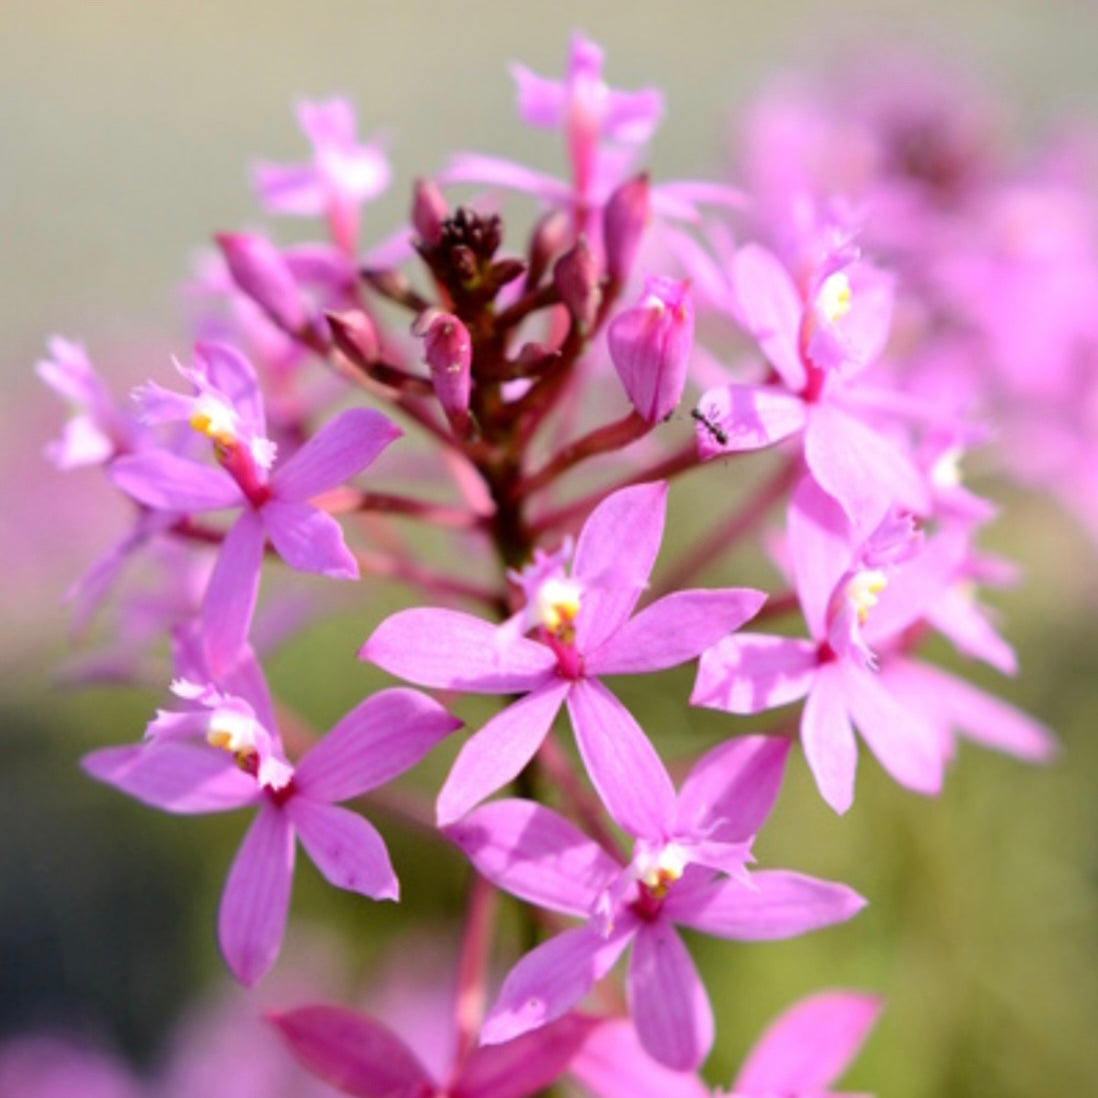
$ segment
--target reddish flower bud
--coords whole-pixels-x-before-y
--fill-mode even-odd
[[[412,333],[424,340],[424,359],[429,368],[436,395],[448,417],[455,425],[467,423],[471,388],[472,341],[469,332],[459,318],[436,308],[430,308],[421,313],[412,326]]]
[[[618,187],[611,195],[604,210],[603,221],[604,241],[608,274],[612,282],[621,283],[628,278],[649,219],[650,209],[648,176],[641,174]]]
[[[581,332],[586,333],[595,321],[602,298],[598,266],[582,235],[573,248],[558,260],[553,269],[553,280],[556,288]]]
[[[635,409],[649,424],[663,419],[673,410],[681,397],[685,382],[687,365],[693,344],[694,314],[689,281],[660,277],[647,278],[643,296],[637,305],[619,312],[608,328],[608,341],[611,358]]]
[[[437,185],[432,180],[416,179],[414,186],[411,220],[416,232],[423,243],[432,247],[436,246],[440,240],[443,221],[447,218],[449,212],[446,201]]]
[[[258,235],[243,233],[222,233],[214,237],[222,252],[232,278],[239,289],[255,301],[275,324],[291,334],[299,335],[309,327],[309,315],[295,278],[281,252],[267,239]]]
[[[558,255],[569,239],[571,231],[571,220],[562,209],[550,209],[539,219],[532,232],[528,249],[528,268],[527,275],[528,285],[537,285],[553,258]]]
[[[360,310],[347,310],[340,312],[331,311],[325,314],[330,326],[333,339],[339,350],[360,367],[364,368],[369,366],[379,358],[379,342],[374,324],[368,315]]]

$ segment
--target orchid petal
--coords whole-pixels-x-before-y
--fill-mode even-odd
[[[854,553],[853,532],[840,504],[810,478],[804,477],[793,491],[788,514],[788,543],[795,585],[810,635],[817,640],[825,639],[827,632],[827,610],[836,586],[851,566]]]
[[[522,958],[507,975],[497,999],[482,1028],[481,1041],[485,1044],[498,1044],[545,1025],[560,1017],[578,1003],[611,968],[627,946],[636,929],[633,920],[623,919],[608,938],[591,926],[570,929],[543,943]]]
[[[303,795],[291,799],[286,809],[296,828],[299,839],[311,859],[326,879],[336,887],[361,893],[376,900],[397,900],[399,893],[399,886],[384,842],[376,828],[361,816],[346,809],[315,801]]]
[[[277,468],[271,479],[272,490],[280,500],[303,501],[339,485],[360,472],[403,432],[384,415],[371,409],[355,408],[344,411],[326,424],[284,463]]]
[[[816,645],[807,641],[767,635],[744,634],[728,637],[702,654],[690,703],[738,714],[750,714],[790,703],[804,697],[811,688],[819,663]]]
[[[751,1050],[732,1086],[733,1091],[753,1094],[776,1093],[803,1093],[827,1090],[834,1084],[853,1060],[879,1016],[883,1005],[878,997],[852,992],[832,991],[817,994],[801,1000],[772,1023]]]
[[[268,536],[279,555],[294,569],[338,579],[357,579],[358,566],[354,556],[347,548],[340,525],[331,515],[303,503],[279,501],[272,499],[263,507],[262,514]]]
[[[453,823],[486,797],[517,776],[537,751],[571,686],[562,679],[551,681],[502,710],[469,739],[462,748],[439,794],[436,811],[440,828]]]
[[[248,636],[258,593],[265,537],[262,521],[254,511],[245,510],[226,535],[208,585],[202,608],[202,628],[208,665],[214,678],[222,676],[246,653]]]
[[[695,658],[704,650],[754,616],[765,602],[765,593],[750,589],[681,590],[656,601],[628,621],[597,649],[585,655],[585,670],[592,675],[643,673],[671,667]]]
[[[534,905],[578,917],[588,916],[602,893],[620,876],[623,868],[598,845],[557,813],[532,801],[510,799],[493,802],[476,809],[446,829],[446,835],[460,847],[481,875],[498,887]]]
[[[107,747],[93,752],[81,759],[81,766],[89,775],[155,808],[178,814],[199,814],[231,810],[254,802],[259,794],[255,780],[238,768],[226,753],[202,746],[169,742]]]
[[[567,703],[578,747],[589,777],[610,815],[618,825],[634,836],[661,839],[673,822],[675,810],[675,793],[670,779],[656,751],[628,710],[598,680],[578,680],[568,696]]]
[[[769,814],[778,795],[791,742],[784,737],[745,736],[729,740],[708,751],[691,769],[679,792],[676,833],[711,836],[724,842],[745,842],[757,833]]]
[[[711,1050],[714,1034],[714,1019],[707,994],[688,951],[670,924],[663,920],[657,920],[642,927],[635,936],[629,966],[627,987],[631,1012],[641,1044],[657,1061],[674,1070],[689,1071],[697,1068]]]
[[[845,813],[853,802],[854,780],[857,761],[857,746],[847,709],[841,670],[833,664],[821,669],[806,700],[801,723],[801,738],[806,759],[823,799],[838,813]]]
[[[594,651],[617,629],[625,623],[647,583],[659,549],[664,527],[667,491],[666,481],[624,488],[605,498],[590,515],[580,533],[573,560],[572,576],[585,587],[577,624],[577,647],[582,651]]]
[[[874,674],[852,664],[846,664],[843,672],[846,703],[853,722],[885,770],[904,787],[930,796],[940,792],[943,778],[944,757],[933,727],[890,695]]]
[[[295,784],[299,791],[315,800],[339,802],[383,785],[417,764],[443,738],[462,724],[426,694],[409,689],[395,688],[382,691],[367,699],[342,718],[328,733],[309,750],[296,767]]]
[[[230,969],[240,982],[251,987],[272,967],[279,952],[288,912],[294,860],[294,832],[286,813],[265,804],[259,811],[234,859],[222,895],[218,918],[218,935],[223,955]]]
[[[299,1062],[310,1072],[334,1087],[359,1098],[415,1098],[433,1092],[436,1085],[409,1047],[379,1021],[367,1015],[338,1006],[314,1005],[268,1016]]]
[[[124,492],[149,507],[180,512],[195,512],[228,508],[240,505],[243,500],[242,492],[230,474],[218,467],[204,465],[167,451],[149,450],[120,457],[108,466],[108,476]]]
[[[802,398],[773,387],[731,384],[707,390],[698,402],[695,412],[695,434],[700,456],[706,460],[729,453],[758,450],[775,444],[801,431],[807,422],[807,410]]]
[[[803,308],[803,303],[788,271],[772,253],[759,245],[749,244],[737,250],[732,261],[732,277],[735,291],[748,327],[771,363],[791,390],[800,390],[805,385],[806,373],[799,353],[798,340]]]
[[[549,646],[518,636],[500,644],[498,626],[456,610],[417,608],[396,613],[381,623],[359,652],[359,658],[371,661],[391,673],[423,686],[479,693],[519,693],[529,691],[546,682],[558,662]]]
[[[673,921],[720,938],[749,941],[789,939],[810,931],[848,920],[865,906],[866,901],[847,886],[781,870],[765,870],[751,873],[749,885],[733,880],[715,880],[697,889],[678,891],[672,888],[664,905],[664,914]]]

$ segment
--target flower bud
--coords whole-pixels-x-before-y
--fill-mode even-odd
[[[223,254],[231,276],[238,288],[256,302],[276,325],[294,336],[309,328],[309,316],[295,278],[281,252],[265,237],[244,233],[224,233],[216,235],[215,239]]]
[[[580,332],[585,334],[595,322],[602,299],[598,266],[582,235],[573,248],[558,260],[553,269],[553,281]]]
[[[433,181],[425,179],[416,179],[414,186],[411,220],[416,232],[423,243],[431,247],[436,246],[440,241],[443,222],[449,214],[447,204],[439,188]]]
[[[455,426],[467,424],[471,387],[472,342],[468,330],[457,316],[432,307],[420,314],[412,328],[413,334],[423,339],[425,361],[429,368],[436,395],[448,417]]]
[[[339,312],[331,311],[325,314],[330,326],[332,337],[338,349],[360,368],[367,368],[379,358],[379,342],[376,330],[370,317],[361,310],[354,309]]]
[[[685,383],[687,365],[693,344],[694,316],[689,281],[657,276],[646,279],[644,294],[636,306],[620,311],[608,328],[608,342],[611,358],[635,409],[649,423],[654,423],[668,416],[680,399]]]
[[[626,281],[631,271],[638,249],[649,219],[649,188],[647,174],[641,174],[618,187],[611,195],[604,210],[603,227],[607,272],[612,282],[619,283]]]
[[[531,234],[528,250],[528,264],[527,277],[528,285],[537,285],[553,258],[558,255],[568,241],[571,231],[571,221],[562,209],[551,209],[541,216]]]

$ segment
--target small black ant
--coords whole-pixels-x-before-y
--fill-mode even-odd
[[[716,423],[698,408],[693,408],[690,413],[693,419],[704,427],[713,438],[722,446],[728,445],[729,439],[727,433]]]

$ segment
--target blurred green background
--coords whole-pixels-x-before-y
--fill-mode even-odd
[[[148,375],[164,378],[170,352],[187,353],[177,288],[211,231],[259,223],[246,172],[254,158],[294,161],[305,148],[290,115],[294,98],[344,92],[357,103],[363,132],[387,134],[397,180],[365,220],[364,239],[384,235],[405,211],[409,182],[460,148],[514,156],[550,169],[558,162],[554,143],[515,124],[508,60],[550,75],[561,71],[570,31],[580,28],[607,48],[609,81],[624,88],[661,85],[670,107],[651,159],[656,178],[717,172],[727,155],[729,118],[756,88],[783,70],[833,66],[884,39],[919,46],[987,82],[1024,138],[1065,117],[1098,122],[1098,6],[1079,2],[747,3],[308,3],[105,0],[19,4],[0,4],[0,318],[4,429],[0,436],[0,481],[4,489],[3,761],[0,772],[0,1025],[5,1032],[48,1023],[90,1034],[148,1064],[187,998],[223,978],[213,939],[215,903],[243,821],[164,819],[82,779],[75,761],[89,747],[137,738],[158,697],[110,687],[74,694],[55,686],[54,670],[66,650],[60,592],[111,538],[124,514],[90,476],[56,477],[39,456],[62,418],[29,371],[50,332],[84,340],[93,359],[123,385]],[[851,925],[790,943],[753,947],[696,941],[718,1012],[718,1043],[708,1071],[723,1082],[765,1023],[796,997],[823,986],[855,986],[882,992],[889,1008],[848,1083],[898,1098],[1089,1093],[1098,1078],[1098,750],[1093,729],[1098,681],[1094,548],[1048,503],[1016,498],[988,542],[1024,563],[1027,583],[995,597],[1024,671],[1000,691],[1052,725],[1064,740],[1063,759],[1044,771],[963,747],[942,799],[927,803],[892,786],[864,751],[855,810],[839,821],[819,802],[798,760],[758,849],[761,861],[845,880],[872,900]],[[323,727],[382,680],[350,657],[384,609],[374,596],[277,655],[272,674],[293,705]],[[330,892],[303,863],[295,890],[295,919],[345,933],[353,987],[363,988],[403,913]],[[464,876],[452,857],[388,828],[408,902],[443,929],[460,904]],[[662,678],[655,700],[622,690],[627,703],[700,744],[750,725],[682,708],[690,674]],[[673,525],[689,529],[698,512],[687,495],[675,496]],[[708,581],[744,582],[731,568]]]

